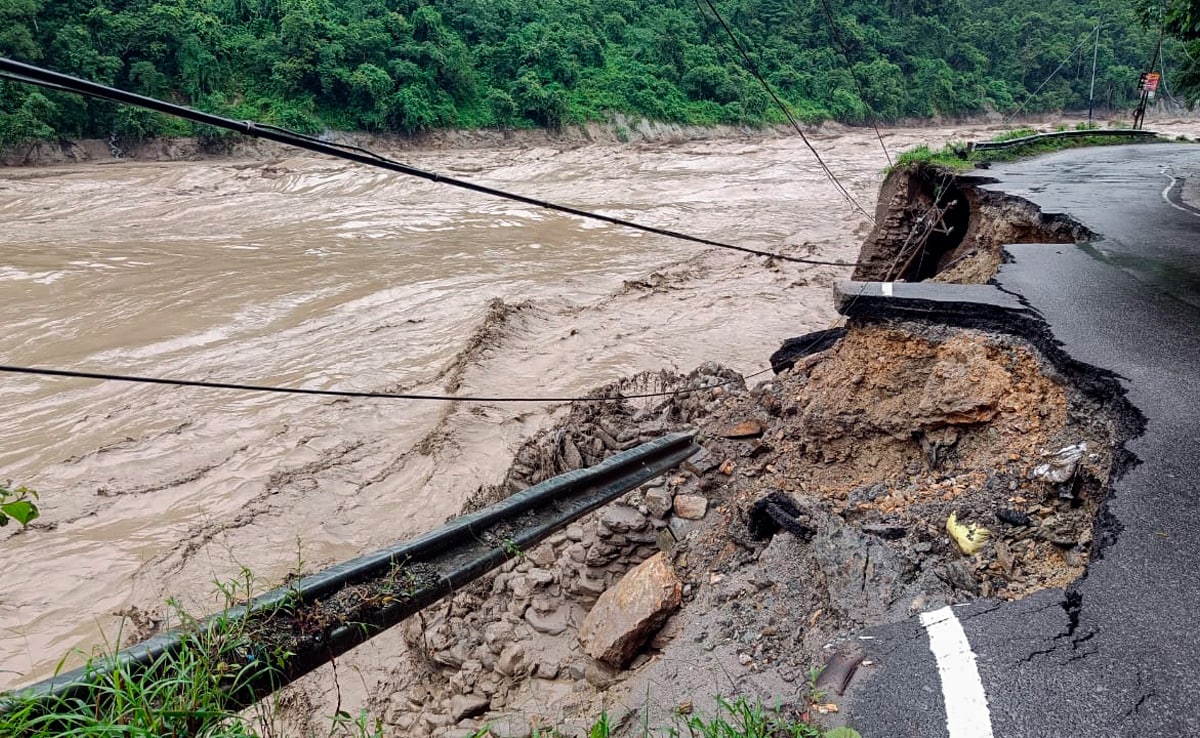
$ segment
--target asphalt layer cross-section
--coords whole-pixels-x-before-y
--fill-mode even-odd
[[[1061,590],[1044,591],[1014,604],[983,600],[956,610],[974,652],[990,710],[992,734],[998,738],[1200,736],[1200,448],[1200,214],[1177,201],[1181,178],[1200,177],[1200,145],[1154,144],[1072,150],[981,172],[997,181],[986,187],[1030,200],[1048,213],[1068,213],[1100,236],[1088,245],[1010,245],[1013,261],[1002,266],[995,282],[1041,315],[1071,358],[1118,374],[1131,402],[1146,418],[1145,432],[1127,445],[1139,461],[1115,483],[1108,506],[1115,539],[1105,544],[1069,597]],[[859,674],[851,705],[851,723],[867,738],[947,736],[941,684],[923,627],[914,620],[872,631],[869,649],[877,665]]]

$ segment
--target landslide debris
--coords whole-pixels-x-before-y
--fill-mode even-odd
[[[697,427],[703,451],[666,478],[656,479],[588,517],[408,625],[409,657],[398,664],[374,707],[405,735],[444,735],[491,727],[493,736],[528,735],[539,726],[580,733],[603,706],[614,727],[664,723],[682,702],[725,694],[790,694],[797,712],[811,711],[803,685],[809,668],[822,664],[831,649],[842,650],[862,628],[975,597],[1018,599],[1045,587],[1065,587],[1083,573],[1094,546],[1096,518],[1112,471],[1117,428],[1109,398],[1078,390],[1031,345],[1015,337],[915,323],[852,326],[835,346],[796,360],[794,367],[751,389],[733,372],[710,363],[689,375],[644,374],[598,391],[608,397],[650,390],[688,390],[665,399],[574,404],[559,424],[523,445],[505,483],[479,491],[475,506],[675,429]],[[593,608],[609,607],[627,591],[658,592],[643,617],[629,612],[628,629]],[[965,555],[946,529],[952,514],[957,524],[989,529],[976,554]],[[1043,473],[1067,447],[1084,448],[1067,475]],[[623,578],[653,556],[654,578],[630,582]],[[675,606],[678,593],[682,609],[651,634]]]

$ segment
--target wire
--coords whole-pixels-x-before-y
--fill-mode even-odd
[[[1041,90],[1070,60],[1098,31],[1101,24],[1098,23],[1096,28],[1090,33],[1079,43],[1047,78],[1036,88],[1034,92],[1027,96],[1017,110],[1012,113],[1006,121],[1006,124],[1010,124],[1013,120],[1025,107]]]
[[[821,168],[842,196],[856,209],[860,212],[874,225],[874,217],[865,209],[841,183],[809,140],[788,106],[777,94],[761,73],[744,46],[711,0],[703,0],[719,22],[738,50],[748,72],[756,79],[779,108],[815,158]],[[703,8],[699,6],[700,0],[696,0],[698,7],[703,15]]]
[[[872,115],[877,115],[868,101],[864,87],[855,71],[846,46],[842,38],[827,0],[820,0],[831,30],[832,38],[846,62],[847,70],[850,74],[859,93],[860,99]],[[876,134],[879,143],[887,160],[889,167],[894,164],[874,117],[870,122]]]
[[[281,128],[252,121],[238,121],[128,92],[104,85],[0,57],[0,77],[50,88],[58,89],[138,107],[259,138],[270,140],[304,149],[483,194],[684,241],[761,256],[788,262],[828,266],[851,267],[856,265],[849,262],[798,257],[741,246],[647,225],[515,193],[416,168],[356,146],[326,142],[314,137]]]
[[[659,392],[627,394],[619,393],[613,396],[564,396],[534,397],[449,395],[342,390],[328,390],[214,381],[196,380],[39,367],[0,365],[0,373],[97,380],[104,381],[250,392],[351,398],[493,403],[524,403],[621,402],[628,400],[685,395],[725,386],[783,368],[788,364],[784,362],[745,376],[706,386]],[[851,303],[863,294],[861,289]]]
[[[544,397],[464,396],[343,390],[327,390],[212,381],[177,379],[171,378],[37,367],[0,365],[0,372],[8,373],[135,383],[251,392],[292,394],[352,398],[502,403],[535,402],[619,402],[625,400],[687,394],[708,390],[721,384],[679,390],[649,393],[626,394],[609,397],[591,396]]]

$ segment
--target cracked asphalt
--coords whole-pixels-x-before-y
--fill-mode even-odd
[[[1126,446],[1139,460],[1114,485],[1098,541],[1103,541],[1085,576],[1068,591],[1048,590],[1016,603],[977,602],[955,610],[976,656],[990,711],[992,735],[1013,738],[1080,736],[1200,736],[1200,642],[1194,613],[1200,605],[1200,358],[1200,213],[1177,201],[1183,178],[1200,177],[1200,145],[1155,144],[1071,150],[978,173],[997,180],[986,187],[1030,200],[1048,213],[1067,213],[1101,235],[1093,243],[1077,245],[1019,245],[1006,247],[1013,261],[1002,266],[995,288],[1016,296],[1041,316],[1071,358],[1118,374],[1131,402],[1146,417],[1146,430]],[[860,670],[848,704],[850,723],[867,738],[947,736],[946,715],[939,677],[924,629],[914,620],[869,631],[866,650],[875,664]]]

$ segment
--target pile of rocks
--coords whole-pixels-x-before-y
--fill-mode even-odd
[[[417,667],[396,685],[385,711],[387,722],[404,735],[425,736],[472,735],[486,724],[497,738],[529,736],[539,725],[561,728],[570,720],[571,706],[581,704],[622,677],[622,669],[645,662],[644,647],[661,648],[669,635],[660,629],[687,592],[661,550],[669,550],[708,513],[708,503],[692,474],[681,474],[669,479],[658,478],[554,535],[533,550],[518,553],[496,573],[406,623],[405,638]]]

